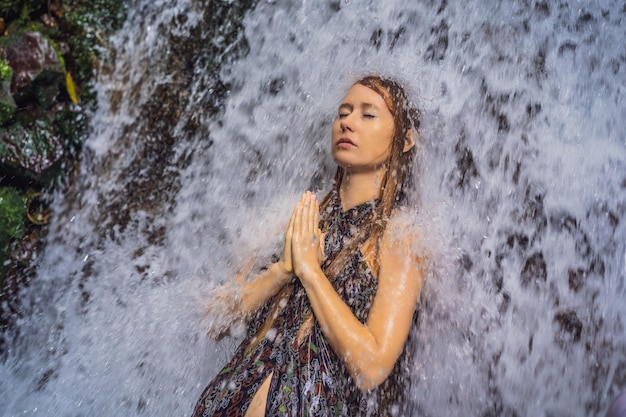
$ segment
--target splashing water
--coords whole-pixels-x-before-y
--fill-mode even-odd
[[[99,102],[77,179],[55,198],[54,221],[36,275],[20,293],[13,326],[2,336],[7,340],[0,365],[0,412],[3,416],[188,415],[202,389],[232,353],[237,337],[216,343],[204,336],[209,322],[217,317],[203,316],[211,287],[229,280],[252,256],[262,265],[280,246],[281,232],[297,193],[309,188],[327,190],[333,169],[327,150],[332,118],[343,93],[359,76],[376,71],[393,76],[408,86],[424,113],[418,177],[420,205],[416,216],[433,266],[422,296],[419,325],[409,340],[417,353],[409,389],[415,416],[595,416],[604,413],[615,396],[626,387],[626,283],[626,106],[623,99],[626,82],[626,9],[616,1],[502,2],[388,2],[326,1],[322,2],[264,1],[249,8],[234,2],[170,1],[134,1],[126,25],[113,38],[98,73]]]

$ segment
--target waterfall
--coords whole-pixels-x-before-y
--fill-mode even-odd
[[[79,171],[55,196],[47,247],[37,261],[37,273],[20,293],[13,325],[4,334],[6,352],[0,352],[0,415],[5,416],[188,416],[199,394],[233,352],[238,334],[216,343],[205,336],[207,325],[220,314],[204,315],[211,288],[229,281],[249,258],[261,264],[280,248],[282,230],[298,194],[308,188],[320,193],[329,188],[333,167],[329,154],[330,125],[343,94],[358,77],[371,73],[389,74],[405,84],[423,112],[418,175],[420,209],[414,214],[432,265],[421,297],[419,322],[409,342],[416,353],[409,390],[415,416],[599,416],[626,385],[626,37],[626,9],[621,1],[462,1],[270,0],[247,4],[222,0],[136,0],[130,3],[127,22],[110,40],[97,69],[98,101]]]

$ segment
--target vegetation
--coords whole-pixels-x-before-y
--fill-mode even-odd
[[[95,104],[93,88],[94,65],[107,35],[121,25],[125,17],[125,0],[0,0],[0,299],[2,295],[4,278],[29,261],[29,256],[15,255],[19,246],[33,247],[37,245],[23,245],[24,241],[39,239],[46,233],[44,217],[33,218],[28,212],[30,204],[37,195],[44,194],[58,183],[59,175],[66,173],[73,164],[68,162],[78,154],[87,132],[85,109]],[[45,211],[46,207],[39,207],[38,211]]]

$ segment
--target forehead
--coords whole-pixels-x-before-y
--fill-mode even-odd
[[[345,96],[342,102],[342,105],[349,104],[354,106],[357,105],[369,104],[380,108],[387,109],[387,105],[384,99],[375,91],[363,85],[359,84],[354,84],[348,91]]]

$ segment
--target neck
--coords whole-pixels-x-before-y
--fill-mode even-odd
[[[382,183],[386,170],[382,168],[378,170],[366,172],[351,172],[347,170],[345,172],[339,188],[339,194],[344,211],[363,203],[377,199],[380,195]]]

